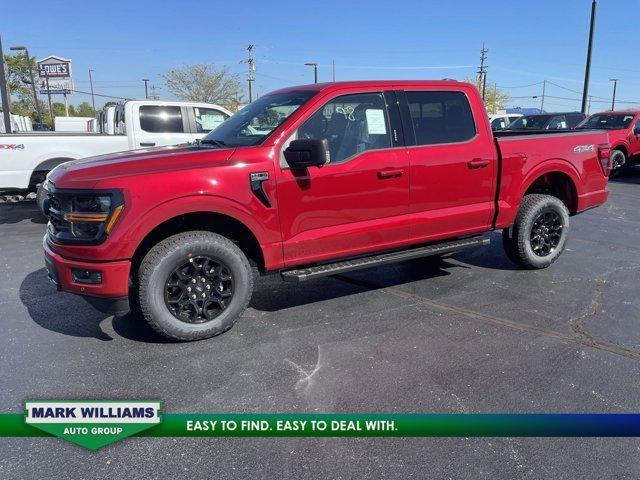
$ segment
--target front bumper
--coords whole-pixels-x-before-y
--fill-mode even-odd
[[[98,310],[111,314],[125,314],[129,309],[128,299],[129,289],[129,275],[132,264],[128,260],[109,262],[89,262],[65,258],[56,252],[49,243],[45,234],[43,245],[45,263],[49,278],[59,290],[81,295]],[[101,282],[96,284],[91,284],[77,281],[73,274],[74,270],[87,270],[100,272]]]

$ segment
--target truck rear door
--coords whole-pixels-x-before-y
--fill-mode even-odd
[[[494,201],[497,176],[497,154],[484,109],[479,101],[469,101],[474,92],[461,86],[460,90],[452,90],[450,86],[435,90],[416,87],[416,89],[406,88],[399,93],[410,165],[410,215],[412,219],[410,234],[413,241],[424,241],[485,231],[490,228],[494,210]]]

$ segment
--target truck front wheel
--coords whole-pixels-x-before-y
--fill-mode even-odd
[[[138,294],[141,313],[154,330],[171,339],[182,341],[200,340],[220,334],[231,328],[247,306],[253,290],[253,274],[247,258],[235,244],[225,237],[207,231],[191,231],[172,236],[155,245],[146,255],[140,265],[138,279]]]
[[[548,267],[558,258],[564,249],[566,244],[569,226],[569,213],[565,205],[557,198],[549,195],[539,194],[531,194],[524,197],[512,228],[503,230],[503,243],[506,253],[510,260],[528,269],[539,269]]]

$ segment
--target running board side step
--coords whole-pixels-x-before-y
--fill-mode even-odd
[[[281,276],[284,281],[291,282],[302,282],[310,279],[333,275],[402,261],[439,254],[449,253],[469,248],[488,245],[491,241],[486,237],[473,237],[469,238],[439,243],[412,249],[381,254],[309,267],[282,271]]]

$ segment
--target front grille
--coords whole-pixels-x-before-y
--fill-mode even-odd
[[[71,224],[64,219],[64,211],[71,211],[71,197],[55,193],[48,189],[47,194],[49,205],[47,214],[49,221],[48,231],[53,236],[54,240],[60,237],[61,232],[71,234]]]

